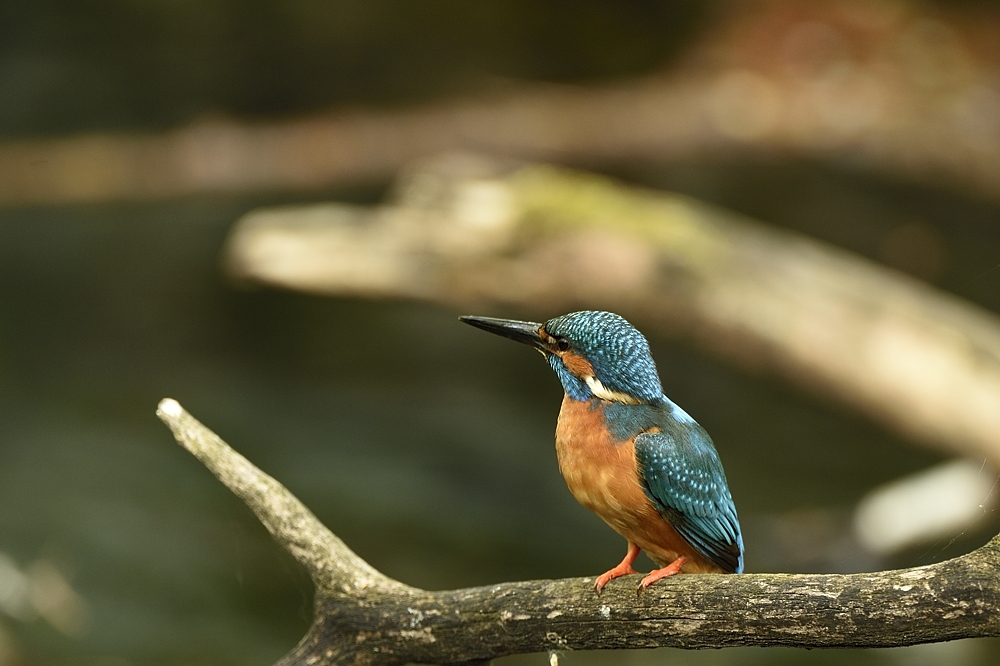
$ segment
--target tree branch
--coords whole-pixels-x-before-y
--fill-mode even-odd
[[[443,663],[470,664],[512,654],[558,650],[647,648],[656,647],[704,648],[742,645],[810,647],[889,647],[1000,634],[1000,536],[975,552],[940,564],[897,571],[842,575],[745,574],[741,575],[684,575],[668,579],[637,596],[633,577],[612,583],[601,597],[594,594],[590,578],[519,582],[441,592],[420,591],[386,577],[359,558],[282,485],[259,470],[169,398],[160,402],[157,415],[170,427],[178,441],[245,502],[282,546],[307,568],[317,587],[314,622],[305,638],[278,663],[283,665]]]
[[[753,367],[773,369],[802,386],[821,389],[916,440],[1000,464],[1000,320],[990,312],[848,252],[682,196],[628,187],[601,177],[536,165],[503,164],[462,155],[426,163],[403,174],[394,203],[372,209],[334,204],[254,211],[237,223],[226,249],[230,272],[240,277],[313,292],[415,298],[466,308],[502,303],[542,319],[574,309],[601,308],[619,312],[643,328],[683,333],[709,350]]]

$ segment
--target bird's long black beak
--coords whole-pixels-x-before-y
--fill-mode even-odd
[[[542,324],[538,323],[486,317],[468,316],[462,316],[458,318],[464,322],[480,329],[527,344],[544,352],[546,348],[539,334]]]

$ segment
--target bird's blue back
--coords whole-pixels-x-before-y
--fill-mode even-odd
[[[725,571],[739,573],[743,571],[743,544],[738,518],[722,465],[710,436],[701,426],[663,395],[663,402],[655,405],[633,405],[614,403],[604,407],[608,428],[618,441],[634,440],[637,463],[644,491],[660,513],[696,550]]]
[[[622,400],[600,400],[593,387],[572,371],[559,355],[548,355],[549,360],[570,399],[584,402],[599,401],[604,413],[606,426],[616,442],[634,441],[637,467],[644,492],[657,510],[692,547],[724,571],[739,573],[743,571],[743,543],[737,515],[722,465],[710,436],[699,424],[665,396],[645,338],[623,318],[610,312],[582,311],[555,318],[542,325],[547,334],[567,339],[572,349],[592,366],[598,388],[613,396],[620,395]]]

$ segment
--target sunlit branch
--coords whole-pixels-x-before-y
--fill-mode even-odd
[[[282,485],[259,470],[169,398],[156,411],[180,443],[247,504],[276,539],[308,570],[317,586],[313,625],[299,644],[278,663],[286,665],[439,663],[469,665],[505,655],[553,650],[648,648],[666,646],[690,648],[742,646],[853,647],[889,647],[1000,634],[1000,536],[973,553],[940,564],[904,570],[844,575],[685,575],[666,580],[637,596],[629,578],[614,582],[600,597],[594,594],[590,579],[528,581],[433,593],[405,586],[380,574],[352,552]]]

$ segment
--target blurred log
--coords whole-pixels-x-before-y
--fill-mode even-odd
[[[955,459],[897,479],[873,489],[858,503],[853,516],[853,530],[858,542],[865,550],[883,556],[893,554],[918,545],[929,545],[939,540],[956,537],[976,524],[978,520],[995,510],[999,499],[994,492],[1000,479],[993,469],[978,461]]]
[[[1000,636],[1000,536],[970,554],[943,563],[904,570],[844,575],[743,574],[739,575],[684,575],[662,581],[637,596],[635,575],[613,583],[598,597],[589,578],[509,583],[435,593],[406,586],[379,573],[349,549],[280,483],[263,473],[170,399],[161,401],[157,414],[171,429],[179,443],[198,458],[253,511],[278,542],[308,570],[316,586],[313,624],[303,640],[277,663],[287,665],[440,663],[444,664],[484,664],[496,657],[530,652],[665,647],[696,648],[740,646],[847,647],[892,647],[973,637]]]
[[[387,179],[416,158],[451,150],[470,149],[537,160],[592,164],[641,159],[673,160],[732,155],[772,155],[829,160],[940,185],[944,183],[994,198],[1000,195],[1000,89],[995,74],[1000,63],[1000,11],[987,4],[946,10],[909,2],[852,3],[792,0],[738,4],[668,71],[648,78],[589,88],[534,84],[494,95],[448,101],[400,111],[348,111],[271,124],[246,124],[230,121],[200,123],[160,135],[93,134],[73,138],[0,144],[0,205],[168,197],[195,193],[311,189]]]
[[[800,385],[826,391],[914,439],[1000,463],[1000,320],[983,309],[854,255],[792,233],[782,232],[685,197],[625,187],[603,178],[538,166],[500,165],[470,157],[453,157],[416,169],[401,180],[395,204],[371,209],[333,204],[252,212],[236,225],[225,251],[230,272],[240,278],[319,293],[423,299],[488,314],[507,306],[543,319],[575,309],[606,309],[619,312],[644,327],[683,333],[709,350],[753,366],[773,369]]]

